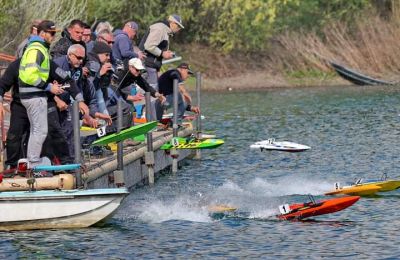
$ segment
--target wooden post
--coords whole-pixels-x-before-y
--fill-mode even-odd
[[[173,138],[179,137],[178,136],[178,95],[180,94],[178,88],[178,80],[174,78],[173,85]],[[172,173],[176,173],[178,170],[178,161],[179,153],[177,149],[173,148],[170,151],[170,152],[172,159]]]
[[[197,105],[200,110],[201,111],[201,82],[202,84],[201,78],[201,74],[202,73],[198,72],[196,74],[196,89]],[[201,139],[202,129],[201,114],[202,113],[200,112],[197,118],[196,125],[196,138]],[[196,149],[194,159],[200,160],[201,158],[201,151],[200,149]]]
[[[154,184],[154,166],[155,164],[153,146],[153,138],[152,131],[148,132],[146,136],[147,146],[147,151],[145,154],[145,162],[147,166],[148,170],[148,180],[150,185]],[[145,95],[145,99],[146,117],[146,121],[149,122],[151,121],[151,97],[150,92],[146,92]]]
[[[73,129],[74,139],[73,137],[74,145],[74,159],[75,163],[81,164],[82,162],[81,154],[80,133],[79,111],[79,109],[78,102],[74,101],[72,105],[72,117]],[[78,188],[82,187],[82,178],[80,170],[76,170],[75,172],[76,182]],[[64,148],[67,149],[69,148]]]
[[[117,143],[117,170],[114,171],[114,182],[117,187],[121,187],[125,185],[124,178],[124,174],[123,167],[124,169],[123,160],[123,141],[121,141]],[[118,132],[119,134],[123,127],[123,120],[122,101],[118,98],[117,104],[117,134]]]

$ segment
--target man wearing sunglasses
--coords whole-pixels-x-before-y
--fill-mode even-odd
[[[38,36],[31,38],[29,46],[25,51],[20,61],[18,74],[19,95],[22,105],[26,108],[26,112],[30,123],[30,139],[29,137],[27,156],[31,167],[40,164],[41,160],[40,156],[42,149],[43,143],[47,136],[49,127],[48,118],[51,124],[54,120],[50,116],[51,112],[48,108],[48,96],[51,103],[53,98],[51,94],[58,95],[63,93],[64,91],[57,82],[48,83],[51,79],[51,62],[49,52],[49,46],[53,40],[57,30],[52,21],[44,20],[38,25]],[[73,95],[77,101],[83,101],[82,95],[77,91]],[[82,104],[81,108],[86,112],[88,112],[87,106]]]
[[[114,32],[115,41],[112,47],[112,53],[117,62],[122,61],[128,60],[132,58],[138,58],[143,60],[145,56],[142,51],[134,52],[133,41],[137,34],[138,30],[138,23],[131,21],[125,24],[122,30],[118,29]]]
[[[96,41],[101,42],[108,44],[111,48],[114,42],[114,37],[112,33],[112,32],[107,29],[102,29],[97,35],[95,41],[93,41],[89,42],[86,47],[86,49],[88,53],[92,51],[94,44]]]
[[[108,125],[111,125],[112,121],[110,116],[98,112],[95,88],[83,75],[82,68],[85,55],[85,48],[79,44],[74,44],[69,47],[67,54],[56,59],[54,61],[61,68],[69,73],[75,82],[83,96],[84,101],[89,108],[89,114],[83,115],[84,123],[92,127],[97,128],[99,124],[95,118],[104,119]],[[73,125],[71,119],[71,98],[70,93],[66,92],[57,97],[56,95],[55,99],[59,113],[59,117],[62,130],[67,140],[69,151],[72,156],[74,154],[73,135]]]

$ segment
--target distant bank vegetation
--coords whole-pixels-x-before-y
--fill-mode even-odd
[[[245,1],[239,0],[181,0],[177,1],[165,0],[139,1],[113,0],[57,0],[0,0],[3,12],[0,18],[0,51],[12,54],[21,40],[27,36],[30,23],[34,18],[45,18],[55,20],[58,25],[65,26],[71,19],[80,18],[91,23],[101,19],[109,21],[117,29],[127,20],[137,21],[140,26],[139,37],[143,35],[145,31],[151,23],[166,18],[167,14],[178,13],[183,17],[185,29],[172,40],[174,49],[180,52],[199,69],[214,77],[231,77],[247,71],[267,70],[271,74],[284,78],[288,75],[316,75],[328,72],[325,60],[335,60],[357,69],[376,75],[388,75],[400,69],[400,1],[396,0],[256,0]]]

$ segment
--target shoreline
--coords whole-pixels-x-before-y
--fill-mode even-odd
[[[243,91],[248,90],[255,91],[259,91],[273,89],[279,89],[304,88],[326,86],[352,86],[353,84],[337,76],[328,79],[320,78],[285,79],[279,76],[271,76],[263,72],[259,72],[255,73],[247,73],[237,77],[228,77],[216,79],[212,78],[208,78],[204,74],[203,79],[202,90],[209,92]],[[194,81],[188,84],[190,90],[195,89]]]

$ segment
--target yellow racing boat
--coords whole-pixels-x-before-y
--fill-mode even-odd
[[[356,182],[348,186],[342,186],[341,188],[339,183],[335,183],[335,190],[325,193],[325,195],[334,195],[338,194],[355,195],[364,196],[373,195],[379,192],[386,192],[395,190],[400,188],[400,180],[387,180],[386,174],[384,174],[380,180],[368,180],[364,181],[362,178],[357,180]]]

